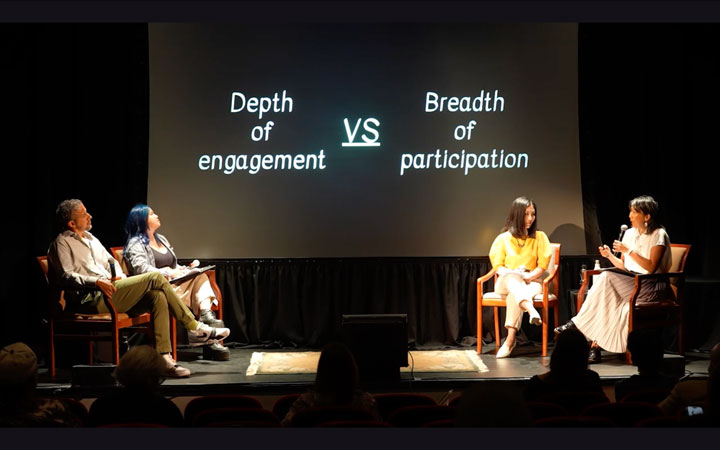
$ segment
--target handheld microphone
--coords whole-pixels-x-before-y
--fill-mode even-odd
[[[111,271],[111,277],[114,279],[116,276],[115,260],[113,258],[109,258],[108,261]]]
[[[622,226],[621,224],[619,236],[617,240],[621,242],[624,234],[628,227],[627,225],[623,224]],[[621,253],[622,252],[616,252],[616,256],[619,258]]]

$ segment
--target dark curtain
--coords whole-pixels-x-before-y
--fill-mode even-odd
[[[425,348],[449,346],[473,346],[476,342],[476,279],[489,270],[488,258],[429,258],[425,259],[335,259],[207,261],[217,265],[217,280],[224,297],[224,321],[234,331],[229,341],[241,345],[292,347],[320,347],[331,340],[340,339],[342,314],[408,314],[408,344]],[[581,265],[591,265],[592,260],[587,257],[570,256],[562,259],[559,276],[561,305],[560,310],[561,321],[568,320],[575,307],[569,304],[570,291],[579,285]],[[489,343],[493,338],[493,319],[491,307],[484,311],[484,338]],[[540,328],[525,323],[523,327],[530,339],[540,341]]]
[[[0,305],[7,320],[2,330],[2,345],[21,340],[41,349],[47,342],[44,324],[45,285],[34,257],[45,253],[53,236],[54,207],[64,198],[82,198],[93,217],[94,231],[106,246],[123,245],[123,220],[134,203],[147,201],[148,115],[148,49],[146,24],[0,24],[4,58],[0,61],[4,107],[10,118],[6,126],[2,171],[6,198],[6,226],[19,236],[6,239],[1,260],[3,278]],[[686,269],[696,279],[688,319],[709,321],[702,334],[712,334],[715,310],[700,308],[717,298],[718,241],[714,236],[714,157],[718,116],[720,63],[720,26],[716,24],[591,24],[579,25],[579,137],[588,257],[562,257],[561,298],[566,317],[572,313],[566,291],[577,287],[580,264],[592,265],[597,243],[612,243],[621,223],[627,223],[627,201],[639,194],[651,194],[659,200],[671,241],[693,244]],[[259,260],[219,261],[218,274],[226,300],[228,322],[233,328],[232,340],[253,345],[317,345],[338,334],[341,313],[408,313],[410,338],[418,345],[449,345],[473,343],[475,322],[474,279],[488,267],[485,259],[362,260]],[[532,339],[538,328],[525,329]],[[687,328],[700,329],[694,322]]]

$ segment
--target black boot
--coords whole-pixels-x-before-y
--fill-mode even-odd
[[[598,347],[591,347],[589,352],[588,361],[589,364],[593,364],[600,363],[601,361],[601,349]]]
[[[224,328],[224,321],[217,319],[213,311],[211,310],[200,310],[199,321],[204,323],[209,326],[215,328]]]
[[[559,334],[565,331],[572,329],[577,329],[577,328],[573,321],[571,320],[565,324],[561,326],[555,328],[554,331],[555,334]]]
[[[203,360],[226,361],[230,359],[230,353],[228,348],[222,345],[218,342],[214,342],[213,344],[203,346]]]

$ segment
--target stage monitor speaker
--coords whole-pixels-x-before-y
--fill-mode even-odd
[[[374,384],[395,381],[399,381],[400,375],[399,368],[408,366],[407,314],[364,314],[360,315],[342,315],[342,329],[343,341],[351,350],[356,360],[361,381],[366,386]]]
[[[116,367],[114,364],[110,364],[100,363],[102,364],[86,365],[76,365],[72,366],[72,386],[115,386],[115,379],[112,374]]]

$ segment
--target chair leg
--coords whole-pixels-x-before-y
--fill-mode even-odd
[[[547,356],[548,338],[548,321],[549,317],[548,308],[543,308],[542,311],[542,355],[543,357]]]
[[[118,365],[119,363],[119,329],[115,326],[112,333],[112,343],[111,341],[112,348],[112,352],[113,364]]]
[[[497,307],[493,307],[494,313],[494,320],[495,334],[496,346],[496,350],[500,350],[500,337],[499,316],[499,308]]]
[[[52,319],[49,321],[50,339],[49,347],[50,365],[50,374],[51,378],[54,378],[56,374],[55,346],[54,326],[54,322]]]
[[[88,344],[89,356],[89,364],[92,365],[94,364],[94,341],[91,339]]]
[[[175,317],[171,316],[170,320],[171,322],[170,327],[171,347],[172,357],[177,361],[178,356],[177,351],[177,326]]]
[[[684,328],[682,324],[682,322],[681,322],[677,324],[678,342],[678,352],[681,356],[685,356],[684,347]]]
[[[483,318],[482,309],[482,305],[479,301],[477,305],[476,319],[477,321],[476,325],[477,333],[477,346],[476,350],[478,355],[482,355],[482,344],[483,346],[482,337],[482,322]]]

